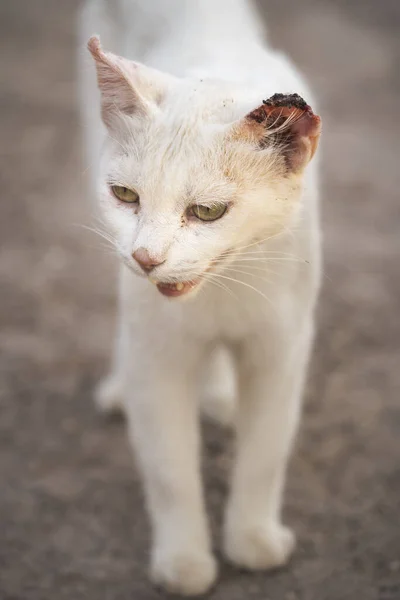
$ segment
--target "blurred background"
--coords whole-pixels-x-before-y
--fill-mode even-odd
[[[78,226],[91,223],[91,208],[83,193],[89,175],[82,157],[76,98],[76,18],[79,0],[0,0],[0,60],[2,77],[0,108],[1,196],[0,235],[0,369],[0,600],[151,600],[161,597],[147,582],[148,530],[138,481],[122,423],[106,421],[96,414],[91,399],[93,387],[107,366],[115,311],[115,264],[94,235]],[[274,574],[247,575],[223,566],[220,584],[210,596],[214,600],[398,600],[400,596],[400,273],[399,62],[400,3],[396,0],[259,0],[262,16],[267,12],[270,41],[290,54],[315,88],[323,121],[323,219],[325,235],[325,277],[319,312],[319,332],[306,395],[303,424],[289,473],[285,509],[286,519],[299,533],[299,548],[289,568]],[[206,428],[205,471],[208,498],[216,539],[231,457],[230,436],[211,426]]]

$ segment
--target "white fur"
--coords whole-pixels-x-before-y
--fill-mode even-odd
[[[301,397],[313,332],[313,311],[319,287],[320,267],[316,167],[314,160],[301,175],[283,180],[275,171],[273,156],[264,151],[265,169],[260,172],[259,156],[245,143],[235,146],[229,159],[234,175],[228,180],[225,176],[226,157],[220,146],[232,126],[274,92],[298,92],[313,106],[308,88],[287,59],[264,46],[255,16],[246,0],[150,0],[143,2],[133,0],[87,1],[81,20],[82,45],[94,33],[99,33],[104,48],[170,73],[167,84],[154,73],[154,86],[167,86],[162,108],[156,106],[148,120],[137,116],[125,118],[106,141],[96,177],[99,200],[109,232],[126,266],[121,267],[119,332],[111,377],[99,390],[98,401],[104,410],[123,406],[128,420],[130,436],[141,466],[153,534],[152,579],[169,590],[189,595],[205,592],[216,579],[216,564],[212,554],[201,486],[197,394],[196,382],[203,373],[205,395],[224,402],[213,414],[236,422],[238,447],[224,529],[224,549],[227,557],[237,565],[251,569],[266,569],[284,564],[294,548],[294,536],[281,522],[282,492],[287,461],[298,425]],[[202,272],[211,260],[229,248],[236,248],[239,254],[223,264],[217,273],[207,276],[199,291],[181,299],[166,299],[141,271],[130,255],[141,246],[165,262],[155,270],[157,281],[186,281]],[[81,75],[90,162],[96,162],[105,132],[100,120],[94,72],[89,56],[84,58]],[[226,216],[212,224],[180,222],[182,214],[192,198],[198,201],[233,200],[234,206]],[[136,188],[142,199],[139,215],[130,206],[117,208],[107,186],[109,181]],[[229,361],[222,354],[222,346],[235,361],[237,381],[234,385]],[[219,354],[212,367],[204,371],[203,364],[215,347]],[[235,410],[231,401],[237,385],[238,396]],[[149,76],[141,66],[141,78]]]

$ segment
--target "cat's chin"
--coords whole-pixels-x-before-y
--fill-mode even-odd
[[[200,283],[200,279],[190,281],[174,283],[154,282],[159,292],[163,295],[170,298],[181,297],[194,292],[198,288]]]

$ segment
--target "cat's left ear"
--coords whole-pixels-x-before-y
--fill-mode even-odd
[[[118,126],[118,121],[121,115],[134,115],[146,117],[151,115],[161,103],[167,89],[174,81],[173,77],[109,52],[104,52],[102,48],[98,37],[92,36],[88,43],[88,48],[94,58],[96,66],[98,86],[101,93],[101,113],[103,121],[108,128],[112,130]]]
[[[249,113],[238,125],[235,129],[235,137],[253,142],[260,149],[270,147],[284,158],[285,166],[288,172],[300,173],[305,167],[315,154],[318,144],[321,131],[321,118],[314,114],[310,106],[297,94],[276,94],[267,100],[263,101],[262,105]]]

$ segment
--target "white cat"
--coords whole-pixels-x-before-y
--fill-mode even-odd
[[[313,334],[313,314],[320,281],[320,257],[316,162],[309,163],[316,150],[320,132],[320,120],[298,94],[310,101],[310,94],[304,82],[286,58],[265,46],[255,13],[247,0],[92,0],[83,8],[81,34],[85,39],[98,32],[108,52],[102,50],[98,37],[91,37],[88,46],[97,68],[103,126],[93,72],[85,64],[81,71],[84,112],[86,116],[90,161],[95,162],[102,147],[102,154],[96,174],[97,193],[109,234],[121,257],[119,329],[111,377],[99,389],[98,401],[104,410],[122,406],[128,420],[129,432],[142,473],[153,536],[151,574],[153,581],[171,591],[191,596],[204,592],[215,582],[217,567],[211,549],[200,476],[199,427],[196,381],[201,377],[208,393],[230,402],[234,387],[229,363],[218,349],[227,348],[235,365],[237,392],[235,416],[237,454],[224,526],[224,552],[229,561],[249,569],[269,569],[286,563],[295,545],[294,534],[281,523],[282,494],[287,462],[298,424],[302,391]]]

